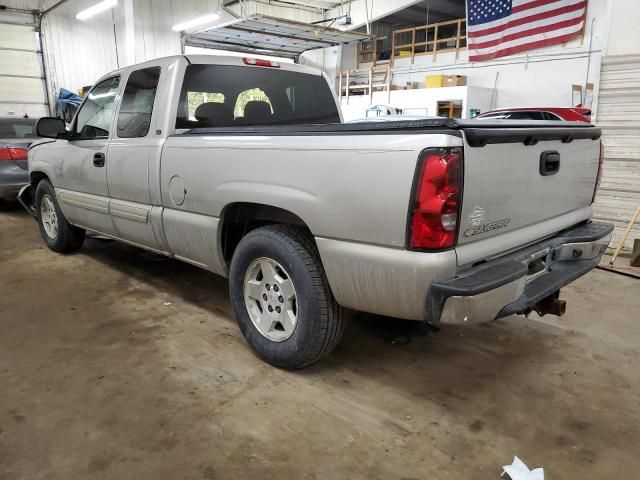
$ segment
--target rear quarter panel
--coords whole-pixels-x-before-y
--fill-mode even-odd
[[[288,210],[303,220],[314,235],[331,288],[339,305],[357,310],[409,319],[423,319],[427,291],[432,280],[452,277],[456,267],[455,250],[431,254],[405,251],[407,213],[418,155],[426,147],[461,146],[461,137],[444,134],[354,135],[317,136],[176,136],[168,138],[162,154],[161,193],[164,207],[163,222],[168,242],[181,258],[203,265],[216,272],[224,274],[224,264],[219,253],[217,260],[211,258],[212,253],[217,251],[222,223],[219,219],[227,206],[237,202],[248,202],[268,205]],[[168,185],[178,177],[184,184],[185,197],[182,206],[174,203]],[[171,192],[181,193],[174,183]]]
[[[236,202],[249,202],[270,205],[288,210],[302,219],[316,236],[401,248],[405,245],[407,211],[417,158],[420,151],[428,146],[452,146],[462,144],[459,137],[441,134],[351,135],[317,136],[269,136],[179,135],[168,138],[163,149],[161,181],[162,202],[165,208],[218,217],[225,207]],[[185,185],[186,195],[183,205],[175,205],[169,194],[169,183],[177,175]]]

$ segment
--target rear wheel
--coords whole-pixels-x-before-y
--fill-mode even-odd
[[[36,191],[36,216],[42,237],[49,248],[54,251],[61,253],[68,253],[76,251],[81,248],[85,237],[85,230],[74,226],[69,223],[64,216],[58,205],[53,187],[48,180],[42,180],[38,185]]]
[[[282,225],[272,225],[253,230],[242,239],[234,252],[230,272],[230,292],[235,315],[243,335],[251,346],[264,361],[281,368],[296,369],[314,363],[329,353],[338,345],[344,330],[344,323],[341,309],[335,302],[312,238],[301,228]]]

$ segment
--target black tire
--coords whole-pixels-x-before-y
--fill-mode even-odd
[[[81,248],[85,238],[85,230],[74,226],[69,223],[64,216],[59,206],[55,193],[54,188],[48,180],[42,180],[37,184],[35,201],[36,211],[36,217],[43,240],[51,250],[60,253],[69,253],[77,251]],[[42,218],[42,202],[46,195],[52,200],[57,218],[58,231],[55,237],[50,236],[45,229]]]
[[[260,358],[274,366],[285,369],[298,369],[314,363],[335,349],[342,337],[345,323],[342,310],[336,302],[330,288],[313,239],[309,233],[302,228],[284,225],[270,225],[253,230],[242,239],[234,252],[230,269],[230,295],[236,318],[244,337]],[[255,260],[263,257],[273,259],[284,267],[295,287],[297,310],[297,320],[292,334],[285,341],[273,341],[262,335],[252,321],[245,303],[244,290],[245,275],[248,269]]]

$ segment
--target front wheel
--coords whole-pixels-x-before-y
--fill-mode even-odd
[[[343,315],[332,294],[312,237],[301,228],[282,225],[272,225],[253,230],[242,239],[234,253],[230,270],[230,295],[236,318],[246,340],[262,359],[274,366],[289,369],[301,368],[315,362],[332,351],[338,345],[344,330]]]
[[[69,223],[64,216],[57,202],[54,189],[49,180],[42,180],[38,185],[36,191],[36,216],[42,237],[49,248],[54,251],[60,253],[68,253],[76,251],[81,248],[85,237],[85,230],[74,226]]]

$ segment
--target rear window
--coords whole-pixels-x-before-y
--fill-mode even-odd
[[[323,76],[289,71],[278,68],[270,68],[216,65],[202,65],[194,64],[187,67],[181,93],[175,128],[181,129],[244,126],[340,123],[340,119],[332,92]]]
[[[35,132],[35,119],[28,119],[18,118],[14,119],[0,118],[0,139],[36,138],[37,136]]]

